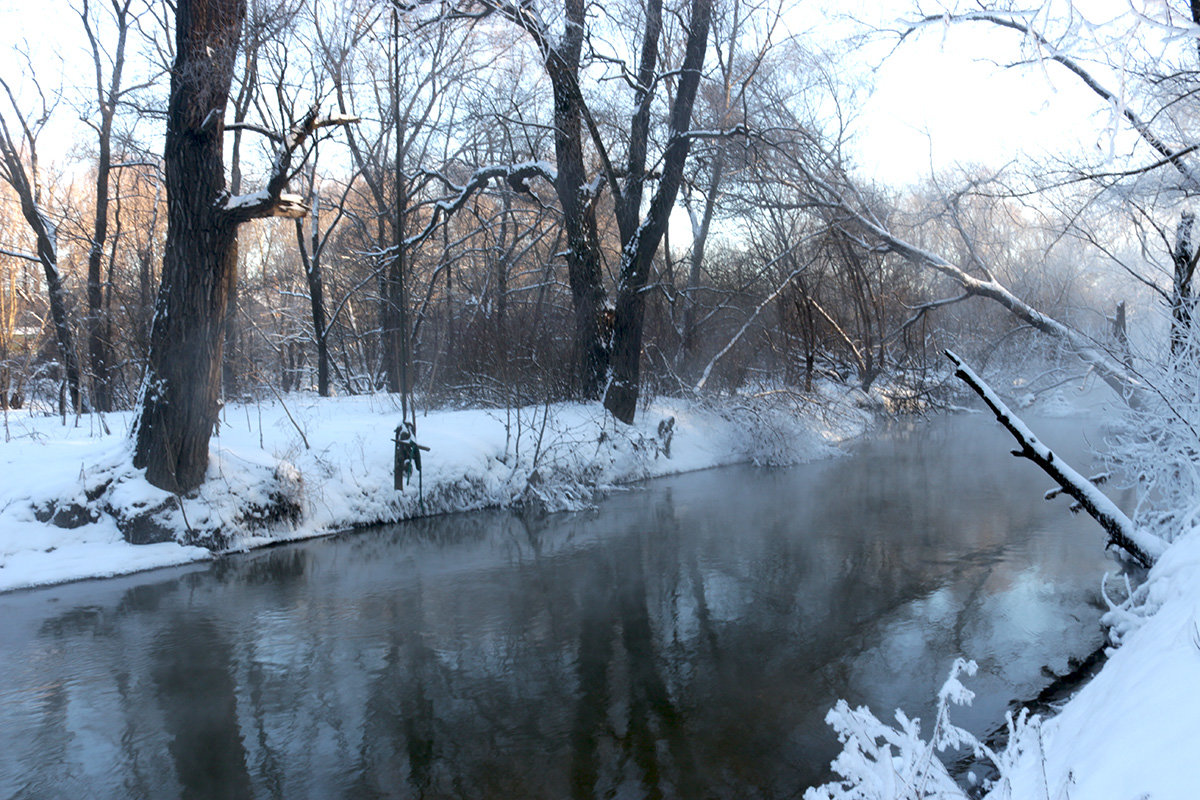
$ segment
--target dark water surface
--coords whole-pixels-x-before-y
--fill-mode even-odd
[[[1044,664],[1058,671],[1099,644],[1098,584],[1107,562],[1099,527],[1039,498],[1048,481],[1011,456],[997,424],[979,415],[898,428],[856,448],[850,457],[785,470],[721,469],[661,480],[604,501],[597,512],[524,520],[500,511],[443,517],[238,556],[213,564],[0,596],[0,798],[214,797],[341,798],[402,797],[795,797],[827,774],[838,745],[822,718],[839,695],[888,719],[897,705],[925,718],[955,655],[979,661],[976,704],[954,718],[979,733],[996,726],[1013,698],[1030,698],[1046,683]],[[1033,420],[1038,431],[1085,469],[1079,420]]]

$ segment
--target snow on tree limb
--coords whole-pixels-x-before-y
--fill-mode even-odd
[[[292,162],[296,152],[319,130],[326,127],[351,125],[359,122],[359,117],[337,113],[320,118],[318,106],[313,105],[301,120],[292,125],[286,136],[279,136],[280,146],[274,160],[266,188],[249,194],[228,197],[223,207],[239,221],[273,216],[291,218],[299,218],[307,214],[308,208],[301,196],[284,192],[292,173]]]
[[[452,198],[437,201],[427,224],[421,231],[404,240],[404,247],[412,247],[420,244],[434,232],[442,220],[451,216],[463,207],[476,192],[482,190],[493,180],[504,179],[512,190],[521,193],[532,194],[528,184],[532,178],[541,177],[551,183],[557,179],[557,173],[553,166],[545,162],[531,161],[517,164],[484,167],[476,170],[464,186],[458,186],[439,173],[438,178],[448,185],[455,193]]]
[[[1037,465],[1061,487],[1061,491],[1073,498],[1078,505],[1097,521],[1108,534],[1110,545],[1120,547],[1143,566],[1150,567],[1166,549],[1162,540],[1140,529],[1091,481],[1077,472],[1038,439],[1022,420],[1013,413],[979,375],[951,350],[944,350],[945,355],[955,366],[955,376],[964,381],[986,404],[1000,423],[1020,445],[1020,449],[1012,451],[1014,455],[1028,459]]]
[[[1189,191],[1200,189],[1200,173],[1183,157],[1195,149],[1195,145],[1180,147],[1172,146],[1159,137],[1151,127],[1151,121],[1142,119],[1123,97],[1103,85],[1081,62],[1065,53],[1030,24],[1023,13],[988,10],[930,15],[910,24],[901,38],[925,26],[950,23],[983,22],[1013,30],[1035,43],[1046,59],[1060,65],[1073,74],[1091,91],[1099,97],[1126,120],[1137,134],[1154,150],[1163,157],[1156,165],[1172,164],[1183,180],[1183,188]]]
[[[41,260],[38,255],[24,251],[14,250],[0,247],[0,255],[29,261],[37,263],[40,263]]]
[[[862,246],[892,252],[915,264],[929,268],[949,278],[959,285],[966,295],[985,297],[998,303],[1033,328],[1063,341],[1133,408],[1141,406],[1146,388],[1119,359],[1114,357],[1087,335],[1041,312],[1022,300],[996,279],[983,266],[984,278],[978,278],[945,258],[897,236],[881,221],[850,198],[834,184],[818,175],[801,161],[797,166],[810,184],[811,202],[832,212],[848,215],[853,227],[866,236],[854,236]],[[875,239],[877,246],[867,242],[867,238]],[[854,192],[852,184],[847,191]],[[843,229],[850,233],[843,222]]]

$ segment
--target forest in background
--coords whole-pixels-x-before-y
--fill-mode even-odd
[[[1192,294],[1193,92],[1199,59],[1190,6],[1097,26],[1068,3],[1022,7],[1007,1],[958,12],[918,7],[890,30],[830,24],[838,37],[793,33],[791,2],[542,3],[205,0],[178,4],[197,15],[231,12],[237,39],[206,50],[228,90],[228,103],[194,113],[198,130],[218,129],[220,179],[231,210],[260,201],[262,221],[236,225],[236,273],[220,322],[220,396],[236,399],[300,390],[341,395],[388,391],[429,404],[527,404],[567,398],[604,399],[610,410],[659,393],[808,391],[819,377],[870,388],[882,375],[900,403],[919,399],[948,373],[938,354],[948,345],[984,368],[1080,350],[1101,376],[1144,382],[1152,370],[1173,376],[1189,347]],[[133,409],[147,371],[168,230],[170,177],[161,142],[171,120],[172,79],[183,74],[175,7],[135,0],[88,1],[61,22],[82,29],[87,50],[56,72],[30,59],[25,74],[3,76],[0,148],[0,404],[70,411]],[[847,64],[863,39],[904,45],[964,26],[991,26],[1038,70],[1059,71],[1096,95],[1098,138],[1109,150],[992,170],[971,167],[902,189],[865,182],[852,156],[857,109],[870,87]],[[63,116],[85,123],[69,155],[41,152],[42,132]],[[1043,386],[1083,372],[1073,367],[1044,376]],[[1131,344],[1122,301],[1135,311]],[[685,110],[688,74],[699,76]]]

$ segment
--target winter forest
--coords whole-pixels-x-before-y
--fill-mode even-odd
[[[220,610],[268,581],[286,596],[322,576],[330,605],[383,615],[391,644],[355,652],[317,611],[304,622],[336,639],[331,656],[294,634],[268,658],[164,591],[179,651],[152,647],[145,673],[160,706],[152,715],[121,691],[85,703],[148,735],[92,744],[71,769],[27,768],[20,753],[0,759],[0,796],[684,797],[1189,797],[1196,780],[1187,685],[1200,677],[1200,544],[1192,542],[1200,491],[1195,199],[1200,187],[1200,1],[1105,0],[844,3],[801,0],[62,0],[44,11],[0,9],[9,30],[0,72],[0,607],[12,602],[11,632],[100,637],[118,653],[152,624],[137,583],[119,600],[87,600],[90,583],[70,584],[84,617],[50,618],[35,587],[167,567],[219,576],[190,590]],[[800,662],[794,652],[755,659],[746,623],[765,639],[806,638],[770,608],[855,629],[944,595],[966,610],[1016,597],[1012,545],[983,543],[1009,524],[1081,541],[1070,557],[1046,543],[1023,569],[1082,571],[1040,578],[1037,609],[1017,614],[1027,638],[1066,642],[1078,652],[1014,657],[1019,680],[970,650],[971,630],[999,622],[913,623],[925,640],[956,632],[919,666],[911,692],[853,694],[861,661]],[[749,464],[777,468],[796,508],[843,497],[846,507],[811,513],[827,531],[857,520],[886,543],[776,545],[772,527],[748,529],[725,567],[709,564],[709,529],[732,539],[770,503]],[[382,612],[364,599],[391,592],[377,553],[347,572],[323,549],[251,549],[407,519],[424,558]],[[526,667],[556,709],[531,721],[570,770],[558,779],[468,759],[449,729],[487,741],[493,758],[537,759],[520,749]],[[362,682],[333,697],[261,700],[290,658],[315,671],[365,663]],[[53,714],[34,690],[0,720],[6,741],[33,728],[78,744],[67,688]],[[497,608],[501,565],[569,619],[526,600],[497,630],[448,610],[472,596]],[[775,734],[767,746],[712,705],[757,669],[776,677],[742,698]],[[736,471],[737,498],[694,477],[642,505],[628,483],[720,466]],[[194,628],[201,682],[225,692],[201,714],[173,682]],[[992,563],[970,591],[927,583],[942,546],[964,565]],[[355,765],[353,776],[297,784],[295,758],[309,749]],[[919,107],[966,130],[983,115],[994,130],[945,134],[895,110]],[[469,543],[478,574],[453,598],[456,567],[432,568]],[[808,560],[835,565],[817,600],[796,601]],[[587,554],[612,535],[594,514],[640,531],[596,560]],[[953,421],[915,435],[902,426],[972,409],[977,430]],[[787,681],[808,670],[833,688],[804,702]],[[975,679],[999,694],[959,728]],[[470,517],[438,529],[437,514],[509,508],[514,516]],[[95,765],[113,758],[139,766],[114,785]],[[302,742],[272,728],[316,730],[336,717],[335,733]],[[816,734],[775,716],[775,706],[800,706]],[[1047,633],[1077,612],[1087,607],[1086,633]],[[32,669],[20,645],[0,662],[13,677]],[[1105,662],[1089,682],[1067,669],[1067,659]],[[894,436],[921,451],[919,465],[880,444]],[[1075,690],[1043,708],[1028,704],[1061,683]],[[857,597],[863,584],[895,591],[895,601]],[[534,655],[547,629],[569,642]],[[757,748],[763,768],[724,758]],[[728,738],[700,743],[689,725]]]

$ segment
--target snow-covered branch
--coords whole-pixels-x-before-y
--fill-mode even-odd
[[[530,161],[516,164],[485,167],[475,171],[465,185],[457,186],[443,175],[437,174],[438,178],[448,185],[453,193],[449,198],[437,201],[434,205],[432,213],[424,229],[403,241],[404,247],[415,247],[434,233],[442,220],[451,216],[463,207],[475,193],[484,189],[493,180],[504,179],[513,191],[533,195],[528,182],[538,176],[553,184],[558,176],[553,166],[543,161]]]
[[[739,124],[730,128],[714,129],[693,129],[687,131],[681,135],[691,139],[705,139],[709,140],[742,137],[748,138],[752,135],[749,129],[745,124]]]
[[[877,243],[874,248],[896,253],[912,263],[932,269],[956,282],[966,295],[984,297],[998,303],[1033,328],[1063,341],[1133,408],[1142,405],[1145,388],[1119,359],[1114,357],[1085,334],[1039,311],[1022,300],[993,277],[978,278],[940,255],[912,243],[896,235],[859,202],[855,202],[836,186],[800,162],[796,165],[810,182],[811,204],[850,218],[841,225],[846,229],[848,223],[861,233],[860,240],[864,246],[871,246],[868,239]]]
[[[1097,521],[1108,534],[1110,545],[1119,547],[1144,566],[1150,567],[1164,551],[1165,546],[1162,540],[1140,529],[1091,481],[1076,471],[1038,439],[1022,420],[1015,415],[986,383],[952,351],[946,349],[945,354],[955,367],[955,376],[964,381],[986,404],[1000,423],[1014,438],[1021,447],[1012,454],[1028,459],[1037,465],[1061,487],[1062,492],[1073,498],[1078,505]]]
[[[23,251],[15,250],[11,250],[6,248],[0,247],[0,255],[16,258],[33,262],[40,263],[41,259],[35,254]]]
[[[286,136],[277,136],[281,143],[273,163],[266,188],[252,193],[226,198],[224,209],[238,222],[257,218],[272,217],[300,218],[307,214],[308,208],[300,195],[283,192],[292,174],[292,163],[295,155],[318,130],[328,127],[349,125],[359,122],[359,117],[337,113],[324,117],[319,116],[319,109],[314,105],[300,121],[292,125]]]
[[[1163,157],[1157,164],[1171,164],[1184,180],[1186,190],[1195,191],[1200,189],[1200,173],[1183,157],[1194,150],[1194,146],[1174,147],[1161,139],[1151,127],[1150,122],[1142,118],[1125,99],[1103,85],[1077,60],[1068,55],[1038,31],[1020,14],[986,10],[952,14],[930,15],[910,24],[904,36],[926,26],[963,22],[984,22],[1018,32],[1038,46],[1047,60],[1057,63],[1076,76],[1086,87],[1103,100],[1117,113],[1121,115],[1147,144]]]
[[[244,122],[227,123],[224,129],[226,132],[243,130],[257,133],[275,142],[281,143],[284,142],[284,137],[280,132],[272,130],[260,125],[242,121]]]

